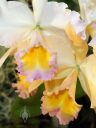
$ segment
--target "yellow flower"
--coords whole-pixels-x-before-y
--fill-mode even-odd
[[[77,81],[77,76],[78,78],[80,77],[80,73],[82,69],[81,66],[85,61],[88,49],[88,46],[85,40],[82,39],[79,34],[76,33],[76,29],[74,25],[73,25],[71,21],[66,27],[65,31],[70,40],[70,44],[73,50],[72,56],[73,54],[75,63],[70,63],[70,65],[67,65],[61,69],[57,71],[57,72],[53,79],[46,82],[45,80],[44,84],[45,82],[45,90],[44,95],[42,99],[43,103],[42,104],[42,110],[43,114],[49,113],[52,116],[56,116],[59,120],[60,124],[67,124],[72,120],[77,117],[78,114],[81,108],[81,106],[76,103],[75,100],[76,85]],[[63,57],[63,53],[62,55],[62,59],[67,59]],[[82,84],[82,81],[81,82]]]
[[[81,107],[81,106],[76,103],[75,100],[75,96],[76,84],[78,72],[75,70],[73,70],[71,74],[66,78],[64,80],[60,79],[62,80],[53,81],[55,80],[47,82],[46,81],[45,87],[46,87],[49,92],[50,90],[50,94],[49,94],[46,92],[44,92],[44,95],[42,99],[43,103],[42,106],[42,110],[43,114],[49,113],[51,117],[52,116],[56,116],[59,120],[60,124],[65,124],[65,125],[67,124],[75,118],[77,118],[78,112],[80,111]],[[53,91],[51,95],[51,91],[53,90],[54,90],[54,92]],[[53,88],[54,86],[54,89]]]

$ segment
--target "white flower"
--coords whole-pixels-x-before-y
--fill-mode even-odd
[[[0,45],[10,48],[7,52],[0,60],[0,66],[4,63],[5,59],[18,47],[20,47],[19,50],[24,44],[21,42],[27,42],[26,45],[27,46],[31,43],[27,41],[29,40],[33,41],[34,39],[34,31],[37,30],[42,31],[43,33],[43,35],[57,35],[58,32],[61,37],[63,32],[62,33],[59,29],[65,30],[64,29],[67,23],[68,24],[70,17],[71,12],[69,9],[65,9],[67,8],[67,5],[64,3],[51,2],[47,2],[47,0],[32,0],[33,10],[34,11],[31,11],[26,3],[19,2],[15,1],[11,1],[7,2],[6,0],[0,0]],[[57,29],[58,27],[58,31]]]

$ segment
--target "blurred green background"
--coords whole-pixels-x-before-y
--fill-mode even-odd
[[[26,100],[19,98],[15,92],[15,90],[11,87],[12,83],[17,81],[18,79],[17,75],[16,74],[16,66],[14,63],[14,58],[11,56],[6,60],[4,64],[0,69],[0,128],[4,128],[2,127],[9,128],[24,128],[22,127],[29,128],[96,128],[96,117],[95,112],[91,109],[90,108],[90,102],[88,98],[84,93],[79,82],[77,83],[78,85],[76,96],[76,101],[79,103],[84,105],[78,117],[78,119],[72,122],[67,126],[60,126],[57,119],[55,118],[50,118],[48,115],[44,116],[41,113],[40,107],[41,103],[40,98],[44,89],[43,85],[39,88],[37,94],[34,96]],[[79,11],[79,7],[78,2],[77,0],[56,0],[59,2],[63,2],[67,3],[70,9],[73,10]],[[5,53],[7,49],[3,47],[0,47],[0,58]],[[26,0],[29,4],[30,4],[30,0]],[[18,0],[24,2],[25,0]]]

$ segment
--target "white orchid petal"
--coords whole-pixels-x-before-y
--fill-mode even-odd
[[[68,20],[68,17],[70,15],[71,11],[65,8],[67,8],[67,5],[64,3],[51,2],[47,2],[43,9],[41,19],[41,23],[40,21],[41,26],[46,26],[44,27],[53,26],[61,29],[65,27],[64,26],[68,23],[69,18]]]
[[[5,0],[0,0],[0,7],[4,7],[4,5],[8,2]]]
[[[80,15],[78,12],[74,11],[72,11],[70,15],[70,23],[73,25],[76,32],[76,34],[78,34],[84,41],[86,38],[86,31],[85,33],[86,28],[86,24],[84,20],[81,20]]]
[[[26,4],[20,2],[12,1],[6,2],[8,1],[3,0],[3,2],[0,1],[0,44],[6,47],[10,47],[11,46],[18,41],[19,41],[20,37],[21,39],[23,35],[24,35],[26,31],[30,31],[29,28],[31,28],[32,25],[33,27],[34,21],[32,13]]]
[[[57,61],[58,69],[61,69],[65,67],[65,66],[70,67],[74,67],[76,63],[75,60],[74,51],[71,45],[71,44],[70,40],[69,40],[64,32],[61,33],[60,31],[60,34],[58,29],[57,28],[57,32],[55,28],[56,33],[55,31],[55,34],[53,30],[53,34],[52,32],[51,35],[43,33],[46,35],[44,35],[45,39],[44,45],[48,48],[54,53],[55,53],[57,57]]]
[[[30,9],[29,9],[27,4],[21,2],[13,1],[8,1],[10,2],[6,2],[5,6],[5,10],[1,10],[1,14],[2,18],[6,19],[9,24],[9,20],[10,22],[11,23],[16,24],[20,24],[21,23],[23,25],[30,25],[31,23],[31,26],[33,22],[34,24],[33,15]]]
[[[33,10],[34,15],[36,24],[38,24],[40,20],[42,13],[44,7],[47,1],[48,0],[32,0]]]
[[[89,23],[95,20],[96,20],[96,0],[79,0],[80,7],[81,15],[84,20],[85,18],[88,23]]]

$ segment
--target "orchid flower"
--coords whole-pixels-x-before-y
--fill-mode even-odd
[[[68,124],[72,119],[76,118],[81,108],[81,105],[77,104],[75,100],[75,96],[77,79],[78,77],[80,79],[82,86],[87,94],[91,97],[92,107],[96,107],[93,100],[95,94],[91,94],[88,89],[91,85],[93,78],[91,79],[90,75],[87,74],[89,71],[88,67],[90,67],[90,61],[87,62],[87,66],[85,66],[86,60],[87,60],[86,55],[88,50],[88,46],[85,40],[86,39],[85,30],[85,24],[80,18],[79,13],[67,9],[67,5],[65,3],[49,2],[45,0],[32,0],[33,10],[32,12],[26,4],[20,2],[12,1],[8,2],[5,0],[0,0],[0,44],[4,46],[10,48],[1,59],[0,62],[1,66],[5,60],[10,54],[14,55],[18,67],[17,69],[19,73],[19,82],[12,86],[16,87],[20,97],[27,98],[31,95],[33,95],[37,88],[44,82],[45,88],[44,95],[42,99],[42,104],[41,108],[43,114],[49,113],[51,117],[52,116],[56,116],[59,120],[60,124]],[[82,77],[86,78],[86,85],[84,80]],[[95,73],[91,71],[92,75]],[[91,90],[94,91],[94,88]]]
[[[83,85],[81,78],[82,76],[81,71],[82,73],[82,65],[85,61],[88,48],[88,46],[85,40],[79,35],[81,34],[77,34],[76,29],[76,23],[75,25],[71,22],[66,26],[65,31],[66,33],[71,42],[71,46],[74,52],[72,53],[75,58],[75,64],[70,65],[61,71],[58,71],[57,73],[52,80],[46,82],[45,80],[44,84],[45,82],[45,88],[44,95],[42,99],[42,103],[43,102],[41,107],[43,114],[49,113],[51,117],[52,116],[56,116],[59,120],[60,124],[67,124],[75,118],[77,118],[77,116],[82,106],[76,103],[75,98],[76,87],[77,79],[78,77]],[[62,58],[65,59],[63,56],[62,54]]]
[[[68,8],[66,10],[67,6],[65,3],[49,2],[45,1],[47,0],[33,0],[32,3],[33,7],[33,11],[30,10],[26,4],[20,2],[12,1],[7,2],[6,0],[1,0],[0,3],[0,9],[1,13],[0,18],[0,44],[6,47],[10,48],[5,55],[1,58],[0,63],[2,65],[7,57],[11,54],[14,53],[16,60],[18,64],[18,69],[21,73],[22,75],[27,74],[29,80],[32,81],[38,78],[35,77],[40,77],[44,80],[48,80],[52,78],[56,72],[57,66],[56,58],[58,50],[57,51],[57,42],[59,46],[59,43],[61,39],[62,41],[61,37],[65,37],[66,43],[68,40],[62,30],[61,32],[62,27],[64,29],[70,18],[71,12]],[[30,65],[23,66],[22,62],[24,57],[23,56],[25,55],[27,60],[29,60],[28,59],[27,55],[32,57],[33,58]],[[56,44],[55,44],[53,39],[52,40],[50,44],[47,48],[48,38],[51,38],[51,36],[57,36],[58,34],[58,43],[56,40]],[[53,50],[52,46],[52,43],[54,43],[53,45],[56,45],[56,50]],[[43,64],[43,61],[38,61],[43,59],[43,57],[47,59],[46,60]],[[30,54],[25,54],[29,52],[30,50]],[[28,75],[29,70],[30,70],[30,74]],[[22,66],[23,68],[24,69],[19,68]],[[71,57],[71,52],[67,54],[70,54]],[[62,46],[60,48],[64,46],[62,44]],[[62,57],[57,57],[60,58]],[[32,70],[29,69],[31,68]]]
[[[96,101],[95,103],[96,95],[95,91],[96,89],[96,71],[95,73],[96,67],[96,1],[94,0],[79,0],[79,2],[81,10],[81,14],[82,18],[86,21],[87,34],[89,34],[92,38],[91,42],[88,44],[93,47],[93,54],[89,55],[85,60],[80,66],[81,71],[80,74],[79,78],[81,82],[83,88],[86,93],[89,97],[91,101],[91,108],[94,108],[95,112],[96,110]]]

